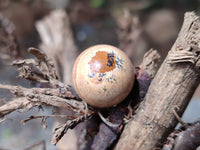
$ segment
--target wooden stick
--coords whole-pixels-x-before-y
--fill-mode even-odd
[[[135,150],[148,150],[152,149],[165,139],[169,133],[173,130],[177,123],[176,117],[174,115],[172,110],[175,107],[181,108],[177,112],[178,115],[182,115],[200,81],[199,59],[200,55],[200,22],[198,17],[192,12],[185,14],[184,22],[182,28],[176,41],[165,60],[161,66],[150,86],[145,98],[145,101],[139,107],[135,115],[132,119],[126,126],[117,144],[116,145],[115,150],[126,150],[130,149]]]

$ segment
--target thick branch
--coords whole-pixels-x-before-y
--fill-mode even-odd
[[[197,65],[199,60],[200,44],[200,23],[198,17],[196,17],[194,13],[186,13],[185,18],[182,29],[174,45],[156,75],[150,86],[145,98],[145,102],[140,105],[136,114],[132,119],[127,125],[124,130],[115,148],[116,149],[124,150],[128,149],[141,150],[149,150],[154,148],[158,144],[164,140],[169,133],[173,130],[177,123],[177,121],[172,111],[175,106],[180,109],[176,112],[180,115],[182,115],[195,90],[199,83],[200,79],[200,74],[199,69]]]

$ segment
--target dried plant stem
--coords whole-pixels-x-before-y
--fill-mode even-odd
[[[28,107],[32,107],[36,105],[42,104],[49,105],[53,106],[67,109],[71,111],[76,112],[80,114],[84,114],[86,113],[85,109],[85,105],[84,102],[71,99],[64,99],[63,93],[59,94],[58,94],[60,90],[59,89],[39,88],[31,88],[29,89],[17,86],[7,85],[0,84],[0,88],[7,89],[11,90],[15,95],[16,96],[20,98],[15,98],[14,100],[7,103],[1,106],[0,107],[0,111],[1,117],[15,110],[24,108]],[[94,113],[92,110],[88,109],[87,114],[90,115]],[[70,95],[66,94],[68,95],[68,98],[70,98]],[[74,97],[73,94],[72,97]]]

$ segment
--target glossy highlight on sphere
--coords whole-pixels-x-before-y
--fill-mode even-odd
[[[77,93],[80,97],[83,100],[87,103],[95,107],[104,108],[119,104],[121,102],[127,97],[131,90],[133,86],[135,77],[134,68],[131,62],[124,52],[113,46],[109,45],[96,45],[87,49],[80,54],[76,60],[73,69],[73,75],[72,73],[74,87]]]

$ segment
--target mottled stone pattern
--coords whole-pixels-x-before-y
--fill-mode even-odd
[[[115,60],[114,55],[104,51],[97,51],[95,55],[88,64],[90,65],[90,70],[91,70],[95,73],[104,73],[112,70],[115,69],[116,65],[116,61]]]
[[[135,75],[133,66],[131,62],[124,52],[113,46],[109,45],[97,45],[87,49],[83,52],[80,55],[77,59],[74,66],[73,73],[73,81],[76,91],[81,98],[86,102],[91,105],[97,107],[109,107],[117,104],[124,100],[131,90],[133,86]]]

